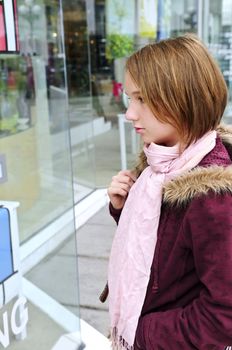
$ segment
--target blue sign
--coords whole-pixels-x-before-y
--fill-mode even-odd
[[[0,283],[1,283],[8,278],[14,273],[13,264],[12,246],[11,239],[10,217],[10,215],[8,209],[4,208],[0,208]]]

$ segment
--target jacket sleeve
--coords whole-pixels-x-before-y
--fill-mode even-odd
[[[113,217],[117,224],[118,224],[122,210],[123,209],[115,209],[110,201],[109,206],[109,211],[111,216]]]
[[[184,308],[178,308],[162,312],[156,312],[148,314],[140,318],[136,334],[135,349],[150,350],[165,350],[169,349],[176,350],[184,349],[217,350],[223,350],[232,347],[232,194],[218,195],[212,195],[198,198],[193,200],[186,213],[182,228],[182,233],[186,244],[193,254],[196,270],[199,278],[203,285],[203,288],[198,298],[194,300]]]

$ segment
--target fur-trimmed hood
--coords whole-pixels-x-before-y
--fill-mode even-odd
[[[169,182],[164,186],[163,195],[163,201],[171,205],[186,205],[190,200],[199,195],[206,194],[210,191],[216,193],[223,193],[228,192],[232,194],[232,165],[225,167],[216,165],[208,166],[207,167],[199,166],[190,171],[183,174],[177,178]],[[232,159],[232,127],[220,125],[217,129],[218,134]]]

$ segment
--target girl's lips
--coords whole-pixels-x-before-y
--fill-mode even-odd
[[[138,134],[143,133],[144,129],[144,128],[135,127],[135,129],[136,133],[140,133]]]

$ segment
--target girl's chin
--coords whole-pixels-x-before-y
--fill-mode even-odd
[[[149,137],[144,136],[146,135],[142,135],[140,136],[144,143],[146,143],[151,144],[149,143],[154,142],[150,139],[149,138]]]
[[[156,141],[145,137],[142,137],[142,140],[145,145],[148,145],[152,143],[156,143]]]

